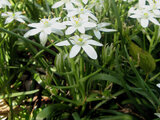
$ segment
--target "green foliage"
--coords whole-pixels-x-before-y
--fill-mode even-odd
[[[100,41],[105,45],[102,48],[94,47],[98,54],[98,59],[95,60],[89,59],[83,50],[74,58],[69,58],[68,56],[71,46],[58,47],[54,44],[63,40],[68,39],[68,36],[60,36],[52,34],[48,37],[48,41],[45,46],[42,46],[37,35],[27,38],[23,37],[28,29],[27,24],[34,22],[39,22],[39,18],[58,17],[63,17],[67,15],[62,8],[55,9],[51,9],[51,7],[57,0],[10,0],[13,6],[12,11],[23,11],[25,15],[29,18],[24,25],[15,21],[12,23],[5,25],[4,23],[5,19],[0,16],[0,96],[0,100],[4,99],[10,108],[10,112],[7,112],[8,119],[13,120],[67,120],[140,120],[138,119],[147,120],[157,119],[154,113],[160,112],[159,92],[160,90],[155,85],[160,82],[159,52],[160,54],[159,44],[160,40],[159,33],[159,27],[151,24],[148,28],[144,29],[136,22],[128,18],[126,12],[135,2],[127,3],[121,0],[105,0],[105,8],[100,13],[96,12],[94,7],[92,10],[97,15],[100,22],[112,22],[112,27],[117,29],[117,32],[113,33],[102,33],[102,37]],[[8,6],[4,9],[0,9],[0,14],[8,10]],[[127,44],[128,39],[134,41]],[[96,38],[92,33],[86,32],[91,34],[95,40]],[[134,42],[138,44],[137,46]]]

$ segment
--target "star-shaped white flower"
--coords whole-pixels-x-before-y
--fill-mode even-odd
[[[6,17],[5,24],[6,24],[10,23],[14,20],[18,21],[22,23],[25,23],[24,19],[28,19],[26,17],[22,15],[22,12],[13,12],[15,13],[11,12],[5,12],[7,13],[2,13],[1,15],[2,17]]]
[[[67,16],[69,17],[73,17],[77,15],[79,15],[81,17],[89,17],[96,21],[98,21],[98,20],[94,14],[89,10],[82,6],[77,7],[79,8],[66,8],[66,9],[68,12]]]
[[[72,37],[70,37],[69,41],[70,39],[70,41],[73,45],[73,47],[71,49],[69,56],[71,58],[75,57],[80,51],[81,49],[82,48],[89,57],[93,59],[97,59],[97,54],[93,47],[91,45],[99,46],[103,46],[104,45],[94,40],[92,40],[92,36],[91,36],[84,34],[79,36],[77,35],[76,35]],[[71,44],[67,41],[69,40],[67,40],[60,42],[55,45],[59,46],[68,46]]]
[[[78,4],[80,3],[76,0],[61,0],[57,2],[51,7],[53,8],[57,8],[65,4],[65,7],[68,8],[73,8],[73,4]]]
[[[103,32],[114,32],[117,30],[113,29],[108,29],[104,27],[111,25],[110,23],[103,22],[98,24],[97,25],[93,30],[94,34],[97,38],[97,39],[101,39],[101,32],[100,34],[101,30]]]
[[[75,17],[71,17],[70,20],[71,21],[65,21],[64,24],[69,26],[65,32],[66,35],[69,35],[73,33],[77,30],[81,33],[83,33],[84,34],[86,30],[84,29],[89,28],[97,27],[95,26],[97,25],[93,22],[88,22],[88,17],[77,17],[79,18]]]
[[[5,8],[3,7],[9,6],[10,8],[11,4],[8,0],[0,0],[0,8]]]
[[[155,24],[158,25],[160,25],[157,19],[156,20],[156,15],[155,17],[154,13],[151,12],[148,6],[145,7],[147,8],[135,9],[134,11],[133,7],[131,11],[130,9],[131,12],[129,13],[132,15],[128,16],[132,18],[137,18],[141,25],[141,26],[145,28],[148,27],[149,23],[149,21],[150,21]]]
[[[40,23],[34,23],[27,25],[30,27],[31,27],[35,28],[30,30],[26,33],[25,33],[24,37],[34,36],[35,35],[39,33],[40,33],[39,38],[42,45],[45,46],[45,45],[47,41],[48,35],[52,33],[52,32],[59,35],[63,35],[63,32],[61,30],[65,29],[67,27],[61,23],[57,22],[57,20],[61,19],[59,18],[54,18],[52,19],[41,19]]]

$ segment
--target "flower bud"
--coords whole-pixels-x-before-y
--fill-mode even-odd
[[[102,58],[103,64],[107,64],[112,60],[115,50],[114,46],[113,45],[113,44],[109,45],[104,45],[104,47],[102,49]]]
[[[134,59],[138,62],[139,66],[147,73],[149,73],[155,70],[156,66],[155,60],[154,59],[151,54],[141,48],[132,42],[130,42],[129,45],[129,52],[130,54],[133,58]]]
[[[64,72],[64,60],[66,55],[62,52],[58,54],[57,55],[54,62],[55,62],[55,65],[57,72]]]

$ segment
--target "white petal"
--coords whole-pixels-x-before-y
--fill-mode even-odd
[[[141,18],[141,16],[136,14],[128,16],[131,18]]]
[[[78,31],[81,33],[85,33],[85,28],[82,26],[78,28]]]
[[[66,8],[74,8],[72,3],[70,2],[65,4]]]
[[[100,28],[99,30],[105,32],[115,32],[117,30],[113,29]]]
[[[98,21],[98,20],[94,15],[90,13],[89,15],[93,20]]]
[[[18,11],[20,12],[15,12],[15,15],[18,16],[22,14],[22,12]]]
[[[71,44],[66,40],[61,42],[60,42],[54,45],[59,46],[67,46]]]
[[[160,118],[160,113],[155,113],[153,114]],[[158,119],[157,118],[157,120],[158,120]]]
[[[11,4],[11,3],[7,1],[5,1],[5,5],[9,6],[10,8]]]
[[[9,17],[8,17],[5,22],[5,24],[11,23],[13,20],[13,18]]]
[[[68,12],[67,16],[70,17],[74,16],[78,14],[78,12],[74,10],[75,11]]]
[[[99,24],[98,23],[98,27],[101,27],[99,28],[105,27],[111,25],[111,23],[108,23],[104,22]]]
[[[47,28],[42,29],[43,32],[48,35],[49,34],[51,34],[52,30],[52,28],[51,27],[47,27]],[[37,29],[38,29],[38,28],[37,27]]]
[[[75,57],[79,52],[81,48],[81,46],[75,45],[71,48],[71,50],[69,56],[71,58]]]
[[[141,7],[145,6],[146,0],[139,0],[138,6],[139,5]]]
[[[60,30],[56,29],[52,29],[52,32],[58,35],[63,36],[65,34]]]
[[[76,28],[73,27],[69,27],[65,32],[66,35],[69,35],[75,32]]]
[[[160,84],[159,82],[156,86],[160,88]]]
[[[41,32],[39,36],[41,44],[42,44],[44,47],[47,41],[48,36],[47,35],[45,32]]]
[[[159,23],[155,18],[151,17],[148,19],[155,24],[158,25],[160,25]]]
[[[93,59],[97,59],[97,54],[93,47],[89,45],[86,45],[82,46],[82,47],[88,56]]]
[[[57,8],[63,5],[65,3],[62,1],[58,1],[60,2],[56,2],[52,7],[53,8]]]
[[[81,6],[81,2],[78,0],[71,0],[72,2],[73,3],[78,6]]]
[[[158,10],[153,10],[154,14],[159,16],[160,14],[160,10],[156,9]]]
[[[80,34],[80,38],[82,38],[86,40],[91,39],[93,37],[91,36],[86,34],[82,34],[81,36]]]
[[[22,23],[26,23],[25,22],[23,19],[19,18],[16,19],[16,20]]]
[[[85,42],[87,42],[87,44],[98,46],[102,46],[104,45],[94,40],[89,40]]]
[[[29,27],[37,27],[37,28],[42,24],[38,23],[31,23],[33,24],[28,24]]]
[[[61,24],[68,25],[72,25],[74,24],[70,21],[65,21]]]
[[[148,26],[149,22],[149,20],[147,19],[141,19],[140,24],[141,22],[142,27],[146,28]]]
[[[62,30],[66,28],[66,26],[64,24],[60,23],[53,23],[52,27],[58,29]]]
[[[2,13],[1,16],[4,17],[8,17],[8,14],[4,13]]]
[[[97,38],[97,39],[101,39],[101,33],[97,30],[95,30],[93,31],[95,35]]]
[[[75,40],[79,39],[80,37],[77,35],[73,36],[71,36],[70,39]]]
[[[24,37],[27,37],[32,36],[39,33],[41,31],[38,29],[33,29],[31,30],[30,30],[24,34]]]
[[[85,27],[96,27],[96,24],[91,22],[87,22],[82,25]]]
[[[80,14],[80,18],[85,22],[89,22],[88,21],[89,17],[88,19],[88,14]]]

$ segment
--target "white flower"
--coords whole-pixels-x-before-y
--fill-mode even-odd
[[[0,8],[5,8],[3,7],[9,6],[10,8],[11,4],[10,2],[7,1],[9,0],[0,0]]]
[[[78,15],[81,17],[91,17],[93,20],[98,21],[98,19],[94,16],[96,15],[92,14],[92,12],[84,7],[82,6],[77,7],[79,8],[66,8],[66,9],[68,12],[67,16],[70,17],[72,17]]]
[[[28,19],[24,16],[20,14],[22,14],[22,12],[14,12],[16,13],[11,12],[8,12],[0,14],[3,16],[1,17],[7,17],[5,21],[5,24],[11,23],[13,20],[16,20],[22,23],[24,23],[26,22],[22,19]]]
[[[91,45],[99,46],[103,46],[104,45],[96,41],[91,39],[93,37],[88,35],[82,34],[84,35],[79,35],[81,36],[76,35],[72,37],[70,37],[70,41],[73,45],[73,47],[71,49],[69,56],[71,58],[75,57],[80,51],[81,49],[82,48],[89,57],[93,59],[97,59],[97,54],[93,47]],[[55,45],[59,46],[68,46],[71,44],[66,40],[61,42],[60,42]]]
[[[115,32],[117,30],[113,29],[108,29],[104,27],[108,26],[112,24],[104,22],[102,23],[97,24],[97,27],[94,28],[93,31],[95,35],[97,38],[97,39],[101,39],[101,35],[100,31],[105,32]]]
[[[45,45],[47,41],[48,35],[52,33],[52,32],[59,35],[63,35],[63,32],[61,30],[65,29],[67,27],[61,23],[57,22],[57,20],[61,19],[59,18],[54,18],[52,19],[41,19],[40,23],[34,23],[27,25],[30,27],[34,27],[34,29],[30,30],[26,33],[25,33],[24,37],[27,37],[35,35],[39,33],[40,33],[39,38],[42,45],[45,46]]]
[[[85,33],[85,28],[91,28],[96,26],[96,24],[92,22],[88,22],[88,17],[77,17],[79,18],[75,17],[71,17],[70,20],[71,21],[65,21],[64,24],[69,26],[65,32],[66,35],[69,35],[73,33],[77,30],[81,33]]]
[[[57,2],[51,7],[53,8],[57,8],[65,4],[65,7],[68,8],[73,8],[73,3],[76,4],[80,3],[75,0],[61,0]]]
[[[149,20],[150,21],[155,24],[158,25],[160,25],[156,18],[156,16],[152,13],[148,7],[147,5],[146,8],[136,9],[134,11],[133,7],[131,11],[130,9],[130,14],[132,15],[128,16],[132,18],[137,18],[140,23],[142,27],[146,28],[149,24]]]

